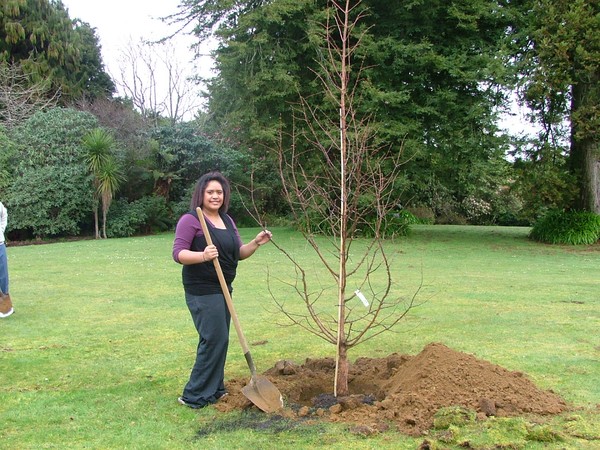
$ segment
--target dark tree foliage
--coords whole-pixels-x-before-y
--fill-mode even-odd
[[[504,100],[499,86],[505,82],[506,73],[500,61],[500,42],[508,25],[502,3],[484,0],[467,2],[425,1],[404,2],[396,8],[383,1],[370,1],[370,22],[372,39],[361,48],[366,65],[371,67],[368,82],[370,90],[366,107],[375,113],[381,122],[380,134],[386,141],[395,143],[405,140],[409,153],[414,156],[407,169],[410,186],[408,197],[433,207],[441,214],[449,201],[461,205],[471,197],[489,199],[504,179],[504,141],[498,137],[495,110]]]
[[[600,213],[600,157],[598,131],[599,127],[600,83],[600,4],[595,0],[516,0],[511,3],[513,13],[510,32],[507,36],[508,54],[513,57],[509,62],[515,66],[521,95],[521,101],[531,109],[531,118],[540,128],[536,142],[515,148],[520,170],[524,168],[520,183],[534,187],[528,200],[530,204],[540,200],[537,193],[540,189],[550,196],[543,206],[590,211]]]
[[[432,198],[441,198],[439,204],[451,203],[459,205],[471,196],[493,196],[503,178],[504,141],[498,137],[495,112],[504,99],[498,86],[505,82],[505,73],[500,55],[501,41],[508,27],[504,1],[481,0],[465,2],[429,1],[408,1],[395,4],[379,0],[368,0],[361,3],[367,14],[364,24],[367,34],[356,51],[355,59],[363,64],[365,77],[358,86],[357,109],[375,116],[379,139],[399,149],[402,142],[411,161],[406,167],[407,189],[404,200],[431,205]],[[318,92],[316,77],[321,71],[323,35],[321,31],[328,9],[328,1],[210,2],[189,0],[184,3],[179,16],[199,25],[195,32],[201,40],[213,29],[220,40],[220,46],[215,52],[218,75],[209,86],[209,113],[219,131],[239,141],[240,146],[259,156],[293,133],[301,132],[292,112],[300,96],[319,108],[337,114]]]
[[[209,171],[219,170],[235,185],[247,186],[249,181],[250,163],[248,159],[244,154],[222,143],[216,143],[210,139],[193,122],[174,124],[170,124],[158,127],[151,133],[152,143],[146,168],[151,172],[154,183],[154,194],[162,195],[175,204],[176,213],[181,213],[187,211],[190,194],[198,179],[201,175]],[[242,218],[245,214],[239,196],[233,195],[231,206],[232,214]]]
[[[20,65],[26,73],[30,74],[33,83],[43,80],[51,80],[52,96],[56,91],[60,91],[62,104],[67,104],[84,96],[110,96],[114,91],[114,84],[104,70],[97,38],[94,31],[88,24],[72,20],[61,1],[57,0],[5,0],[0,5],[0,59],[7,62]]]
[[[79,55],[80,59],[78,72],[67,74],[67,79],[72,82],[83,95],[81,97],[92,100],[99,99],[110,98],[115,91],[115,84],[111,78],[105,70],[101,55],[101,48],[98,37],[95,30],[87,23],[78,20],[74,20],[74,30],[78,38],[80,49]]]

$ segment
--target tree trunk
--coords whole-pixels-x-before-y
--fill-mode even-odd
[[[349,369],[347,353],[347,348],[346,344],[345,337],[343,341],[338,343],[338,359],[336,367],[337,372],[336,376],[334,394],[336,397],[341,396],[341,397],[349,395],[348,382],[348,369]]]
[[[107,238],[106,231],[106,224],[107,208],[106,210],[103,206],[102,211],[102,236],[105,240]]]
[[[571,141],[570,164],[571,172],[576,176],[579,193],[576,206],[577,210],[589,211],[600,215],[600,143],[594,137],[594,133],[590,133],[580,130],[576,116],[586,116],[580,112],[589,110],[598,99],[598,82],[600,82],[600,76],[595,76],[595,83],[587,82],[580,82],[574,85],[572,89],[571,116]]]
[[[98,205],[96,205],[94,210],[94,214],[95,232],[95,237],[96,239],[100,239],[99,226],[98,207]]]
[[[348,366],[347,353],[345,296],[347,279],[346,264],[347,255],[348,205],[347,173],[348,163],[348,145],[347,102],[347,87],[350,55],[348,50],[349,40],[349,16],[350,6],[347,0],[343,16],[343,25],[341,38],[341,63],[339,96],[340,106],[339,112],[340,142],[340,240],[338,286],[338,319],[336,377],[334,384],[334,396],[348,396]]]
[[[580,193],[578,205],[578,209],[595,213],[600,215],[600,148],[598,144],[589,140],[576,144],[578,151],[581,155],[581,165],[577,175],[580,186]]]

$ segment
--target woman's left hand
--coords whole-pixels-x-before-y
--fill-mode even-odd
[[[272,237],[272,233],[268,230],[264,230],[257,234],[257,235],[254,239],[254,240],[258,246],[264,245],[266,243],[270,241]]]

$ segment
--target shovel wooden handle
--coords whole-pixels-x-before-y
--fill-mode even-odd
[[[213,261],[224,297],[237,333],[241,346],[252,376],[253,378],[256,373],[256,369],[252,359],[247,341],[242,331],[232,299],[226,283],[220,263],[217,256]],[[204,215],[201,208],[197,206],[196,210],[200,223],[208,245],[213,245],[212,239],[209,232]]]

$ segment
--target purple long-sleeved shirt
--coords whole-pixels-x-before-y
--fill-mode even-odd
[[[193,239],[197,236],[204,236],[200,223],[197,217],[191,214],[184,214],[180,219],[177,225],[175,235],[172,254],[174,261],[180,263],[178,256],[182,250],[191,250]],[[230,218],[236,235],[239,242],[239,246],[242,247],[242,241],[237,228],[233,220]],[[208,218],[207,220],[207,225],[214,227]]]

